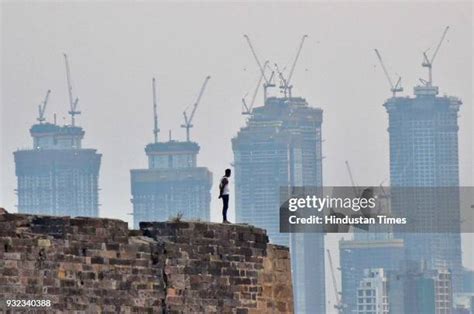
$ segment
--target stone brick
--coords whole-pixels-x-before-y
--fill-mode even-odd
[[[54,312],[155,313],[159,312],[174,313],[210,312],[217,313],[289,313],[293,312],[290,264],[288,248],[270,245],[265,230],[246,225],[229,225],[201,222],[150,222],[140,223],[140,230],[128,230],[126,223],[118,220],[80,217],[55,217],[0,213],[0,299],[49,299],[52,303],[50,310]]]

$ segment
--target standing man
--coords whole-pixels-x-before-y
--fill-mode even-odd
[[[222,178],[219,185],[219,198],[222,198],[223,204],[223,208],[222,212],[223,218],[223,223],[229,224],[230,223],[227,219],[227,214],[229,199],[230,190],[229,185],[229,179],[231,175],[231,169],[225,169],[225,174]]]

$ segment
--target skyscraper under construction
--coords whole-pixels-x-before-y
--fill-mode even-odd
[[[81,127],[75,125],[75,115],[80,113],[77,109],[78,99],[73,100],[67,56],[65,55],[70,103],[71,124],[62,126],[45,122],[44,115],[49,95],[49,91],[39,109],[38,123],[31,127],[30,133],[33,138],[33,148],[14,151],[17,181],[18,211],[22,213],[53,215],[82,216],[97,217],[99,204],[98,199],[98,181],[101,157],[95,149],[82,149],[82,142],[85,132]]]
[[[305,99],[301,98],[281,98],[271,97],[266,100],[265,106],[254,108],[246,126],[242,128],[232,142],[234,154],[235,170],[236,205],[236,216],[238,222],[248,222],[266,229],[272,242],[288,246],[288,234],[280,233],[279,211],[280,205],[280,187],[295,186],[322,186],[321,136],[322,110],[309,107]]]
[[[299,186],[322,186],[321,130],[322,110],[309,107],[304,98],[279,98],[269,97],[265,105],[254,109],[246,125],[232,141],[235,165],[236,215],[237,222],[248,223],[266,229],[271,242],[289,246],[291,251],[295,302],[295,311],[301,313],[325,313],[325,305],[324,235],[320,233],[314,234],[283,234],[279,232],[280,187]]]
[[[185,121],[184,126],[187,136],[186,141],[175,141],[170,139],[166,142],[158,142],[158,135],[157,104],[156,95],[155,80],[153,80],[154,108],[154,117],[155,125],[154,129],[155,141],[146,146],[145,151],[148,157],[148,169],[139,169],[131,170],[131,184],[134,224],[137,229],[140,221],[163,221],[182,214],[184,219],[200,219],[206,221],[210,221],[210,202],[211,198],[210,191],[212,184],[212,174],[206,167],[197,167],[197,157],[200,148],[197,143],[190,141],[189,132],[196,108],[203,93],[209,77],[207,76],[197,100],[189,117],[184,113]]]
[[[302,37],[296,56],[287,76],[282,73],[276,64],[269,78],[265,73],[269,67],[267,62],[261,64],[249,38],[246,34],[246,40],[259,67],[261,75],[250,105],[243,100],[244,113],[250,115],[247,123],[231,141],[234,153],[235,179],[235,205],[237,222],[252,224],[267,230],[270,242],[290,246],[295,313],[325,313],[325,290],[324,233],[305,233],[285,234],[279,233],[280,188],[297,187],[305,186],[309,187],[322,186],[322,160],[321,137],[322,109],[310,107],[304,98],[292,96],[291,78],[301,51],[306,35]],[[267,89],[275,86],[273,79],[276,73],[280,79],[280,87],[283,97],[268,97]],[[263,79],[264,106],[253,108],[256,93]]]
[[[406,259],[425,262],[429,269],[448,268],[452,273],[453,288],[455,292],[460,291],[462,286],[462,266],[459,193],[455,191],[459,184],[458,131],[458,111],[462,103],[457,97],[438,96],[438,87],[432,84],[432,63],[448,29],[447,27],[439,44],[431,59],[424,54],[423,66],[428,68],[429,79],[422,81],[423,85],[414,87],[415,97],[393,97],[387,100],[384,105],[388,113],[389,119],[390,159],[390,174],[392,190],[392,212],[397,215],[417,222],[418,233],[397,232],[395,227],[396,236],[405,240]],[[447,195],[439,192],[439,187],[451,187],[451,192]],[[449,232],[441,232],[449,229]]]

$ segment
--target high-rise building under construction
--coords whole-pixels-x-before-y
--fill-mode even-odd
[[[245,114],[250,115],[247,123],[231,141],[234,153],[235,179],[235,205],[237,222],[248,223],[266,229],[271,242],[290,247],[295,313],[325,313],[325,288],[324,233],[303,233],[283,234],[279,232],[281,192],[293,187],[322,187],[322,160],[321,137],[322,109],[310,107],[304,98],[292,96],[292,77],[307,35],[302,36],[295,58],[286,76],[280,69],[276,63],[272,71],[268,60],[261,64],[248,35],[244,35],[260,71],[260,78],[249,105],[242,99]],[[279,88],[284,97],[269,97],[267,88],[276,87],[275,80],[276,75],[280,81]],[[263,79],[264,106],[253,108],[257,93]],[[265,73],[270,67],[271,73],[269,77]]]
[[[241,129],[232,141],[234,156],[236,197],[235,202],[237,222],[252,224],[267,230],[270,242],[290,246],[292,258],[292,269],[295,305],[295,311],[299,313],[325,313],[325,305],[324,234],[283,234],[279,232],[280,188],[294,186],[322,186],[322,178],[321,127],[323,110],[310,107],[305,99],[296,97],[279,98],[268,97],[264,106],[253,109],[246,126]]]
[[[452,274],[453,288],[455,292],[460,291],[462,286],[462,260],[460,226],[459,173],[458,140],[458,112],[462,103],[457,97],[438,96],[438,87],[432,84],[432,63],[448,29],[447,27],[431,60],[424,54],[425,60],[422,65],[428,68],[428,80],[422,80],[423,85],[414,87],[415,97],[392,97],[383,104],[389,115],[390,171],[392,203],[392,213],[417,223],[417,233],[401,232],[397,225],[394,228],[396,236],[404,240],[407,259],[425,263],[429,269],[449,269]],[[448,194],[439,192],[441,188],[450,188]]]
[[[145,150],[148,156],[149,164],[148,169],[139,169],[131,170],[131,182],[134,224],[136,229],[140,221],[165,221],[181,213],[184,219],[200,219],[206,221],[210,221],[210,191],[212,184],[212,174],[206,167],[197,167],[196,161],[200,146],[194,142],[170,141],[166,142],[160,142],[147,145]]]
[[[206,221],[210,221],[210,208],[212,180],[212,173],[205,167],[197,167],[197,158],[200,148],[198,144],[190,140],[189,135],[192,119],[209,77],[207,77],[201,89],[198,99],[195,103],[191,115],[184,114],[187,137],[186,141],[179,141],[171,140],[164,142],[158,142],[158,123],[156,111],[157,105],[155,83],[153,79],[154,103],[154,117],[155,125],[154,129],[155,141],[147,145],[145,149],[148,159],[148,169],[137,169],[131,170],[131,186],[133,210],[134,226],[138,229],[140,221],[163,221],[181,215],[186,219],[198,219]]]
[[[451,190],[448,197],[443,193],[439,193],[438,188],[455,187],[459,185],[458,134],[457,114],[462,101],[453,97],[437,97],[437,88],[416,87],[415,92],[416,98],[406,98],[398,97],[389,99],[384,105],[389,115],[390,159],[390,166],[392,193],[392,211],[395,215],[419,222],[417,233],[396,232],[398,238],[404,239],[407,259],[426,262],[430,269],[447,268],[451,270],[454,290],[458,292],[462,284],[462,265],[459,196]],[[414,202],[413,195],[421,195]],[[448,233],[441,232],[450,228]],[[450,226],[443,226],[444,222]]]
[[[30,130],[33,140],[33,149],[17,150],[14,154],[18,184],[17,188],[18,202],[18,212],[23,213],[68,216],[85,216],[98,217],[98,181],[101,156],[95,149],[83,149],[80,144],[85,132],[81,127],[67,125],[61,126],[49,123],[34,124]]]
[[[68,59],[64,54],[65,60],[70,106],[71,124],[62,126],[52,123],[45,122],[45,111],[50,92],[48,91],[44,100],[39,106],[38,123],[31,127],[30,132],[33,139],[33,148],[17,150],[14,154],[17,180],[18,210],[21,213],[70,216],[84,216],[97,217],[99,213],[98,183],[101,155],[97,153],[96,149],[82,149],[82,142],[85,132],[81,127],[75,125],[75,116],[81,113],[77,110],[78,98],[73,98]]]

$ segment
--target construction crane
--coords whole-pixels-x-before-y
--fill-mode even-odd
[[[277,63],[275,63],[274,66],[276,73],[277,71],[278,76],[280,79],[280,88],[282,94],[283,92],[285,99],[288,95],[287,94],[287,90],[289,90],[285,87],[288,86],[286,78],[284,76],[282,70],[281,72]]]
[[[291,98],[292,96],[292,88],[291,81],[297,62],[299,58],[305,41],[308,36],[309,35],[303,35],[298,48],[297,53],[294,60],[289,72],[288,77],[287,76],[286,80],[281,72],[279,72],[281,80],[282,83],[280,87],[283,91],[285,96]]]
[[[158,141],[158,134],[160,130],[159,130],[158,126],[157,107],[156,85],[156,81],[155,78],[152,78],[152,82],[153,98],[153,107],[154,127],[153,131],[154,137],[154,143],[157,143]]]
[[[338,312],[339,313],[343,313],[345,306],[340,299],[340,293],[338,292],[336,280],[333,263],[330,251],[329,249],[326,249],[330,266],[331,275],[333,284],[334,291],[336,299],[336,303],[334,306],[334,307]]]
[[[382,181],[379,185],[379,189],[381,193],[378,193],[378,197],[380,200],[380,206],[377,214],[380,214],[385,212],[384,209],[386,205],[387,207],[387,212],[390,213],[390,194],[388,194],[385,190],[383,186],[383,182],[385,181]],[[385,200],[385,203],[382,203],[382,200]]]
[[[267,89],[271,87],[275,87],[275,85],[273,81],[274,72],[272,72],[269,78],[266,77],[265,72],[265,67],[261,64],[253,46],[248,35],[244,34],[244,36],[247,42],[257,64],[259,68],[261,74],[264,80],[265,81],[263,85],[264,91],[264,105],[266,102],[267,96],[268,94]]]
[[[37,122],[38,120],[41,125],[45,120],[45,116],[44,118],[45,111],[49,97],[51,90],[48,90],[42,104],[38,105],[38,115]]]
[[[435,51],[432,56],[430,60],[427,55],[427,51],[423,52],[423,61],[422,66],[428,68],[428,81],[421,81],[427,86],[432,86],[432,66],[436,56],[447,33],[450,27],[448,26],[447,26],[444,31]]]
[[[79,99],[76,97],[74,100],[72,89],[72,85],[68,57],[66,53],[64,53],[65,63],[66,67],[66,71],[68,90],[70,106],[70,109],[68,113],[71,115],[71,125],[75,127],[75,116],[80,114],[81,112],[77,110],[77,106]]]
[[[266,69],[268,66],[269,61],[268,60],[264,62],[263,69],[264,67],[264,72],[261,73],[257,84],[254,91],[250,104],[248,106],[245,100],[245,98],[248,93],[242,98],[243,107],[243,111],[242,114],[247,115],[251,114],[256,98],[256,96],[260,87],[260,85],[264,77],[264,73]]]
[[[382,68],[388,81],[390,85],[391,89],[390,89],[393,95],[393,97],[396,97],[396,93],[398,92],[402,92],[403,91],[403,87],[401,85],[401,79],[400,75],[399,77],[395,85],[394,85],[390,75],[389,74],[385,66],[381,56],[378,50],[376,49],[374,49],[375,52],[378,58]]]
[[[350,165],[348,161],[346,160],[345,162],[347,171],[349,176],[352,188],[353,188],[354,196],[357,197],[359,196],[359,193],[356,186],[352,173]]]
[[[211,76],[207,76],[205,79],[198,96],[197,99],[193,105],[193,108],[191,113],[189,117],[188,117],[186,108],[183,112],[184,122],[185,123],[180,126],[186,129],[186,139],[189,143],[190,139],[190,129],[193,127],[192,122],[193,119],[197,108],[205,89],[208,82]]]

